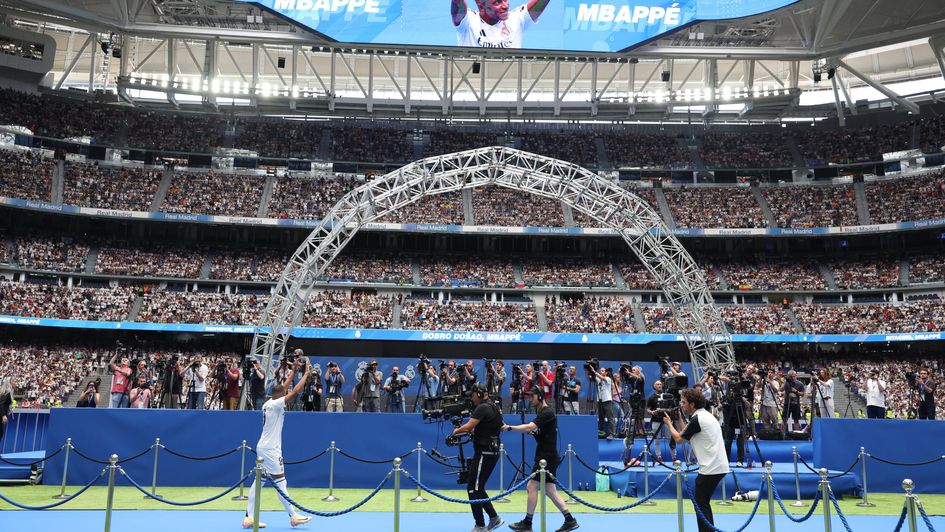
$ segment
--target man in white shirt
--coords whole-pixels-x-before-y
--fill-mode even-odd
[[[761,398],[760,418],[766,429],[774,429],[778,424],[778,397],[780,393],[780,385],[773,369],[769,369],[761,388]]]
[[[187,404],[187,409],[205,409],[206,383],[206,379],[209,373],[209,368],[204,364],[200,355],[197,355],[192,364],[185,369],[181,374],[186,383],[186,389],[188,393]]]
[[[526,4],[510,10],[508,0],[475,0],[479,11],[477,13],[468,8],[465,0],[451,0],[451,16],[457,31],[457,45],[465,47],[501,48],[522,48],[522,34],[537,22],[550,0],[528,0]]]
[[[608,440],[612,440],[614,428],[613,417],[613,398],[612,387],[613,381],[606,371],[601,368],[597,368],[596,372],[598,392],[598,408],[599,430],[603,432]]]
[[[281,491],[279,499],[290,517],[290,525],[293,527],[310,522],[311,517],[297,514],[289,502],[283,497],[282,492],[288,495],[281,447],[282,443],[282,434],[287,401],[292,398],[301,391],[310,374],[310,365],[307,358],[296,360],[284,382],[275,386],[272,391],[271,399],[263,404],[263,429],[256,447],[257,456],[262,458],[264,471]],[[245,529],[253,528],[253,513],[255,502],[255,481],[250,488],[246,513],[242,524]],[[296,373],[304,362],[305,368],[304,376],[290,389]],[[259,522],[259,528],[264,528],[266,524]]]
[[[695,483],[694,497],[708,523],[714,524],[710,500],[717,486],[730,471],[721,428],[719,421],[705,409],[706,401],[702,393],[692,389],[686,389],[681,392],[680,407],[689,420],[681,433],[676,430],[668,414],[664,414],[664,423],[669,429],[674,440],[679,443],[689,442],[699,463],[699,470]],[[697,517],[699,532],[714,532],[712,527]]]
[[[865,384],[863,390],[866,396],[867,410],[867,417],[871,419],[885,419],[886,395],[887,386],[884,380],[879,379],[877,370],[871,370],[870,375]]]

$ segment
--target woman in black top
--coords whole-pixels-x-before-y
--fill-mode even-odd
[[[539,471],[539,461],[545,460],[547,464],[546,493],[565,518],[564,524],[555,532],[565,532],[577,529],[579,525],[569,511],[563,499],[556,489],[555,473],[561,460],[557,447],[558,428],[554,408],[546,403],[544,394],[540,387],[533,387],[528,394],[529,400],[537,415],[531,423],[513,426],[503,425],[503,430],[523,433],[528,432],[534,435],[536,442],[535,460],[533,471]],[[538,497],[539,481],[536,476],[527,483],[528,496],[526,517],[522,521],[508,525],[511,530],[522,532],[530,532],[532,528],[532,520]]]

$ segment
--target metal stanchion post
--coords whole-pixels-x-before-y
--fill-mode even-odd
[[[726,489],[726,479],[727,478],[723,477],[721,484],[722,491],[721,500],[717,501],[715,504],[719,506],[730,506],[734,504],[728,499]],[[734,477],[734,471],[733,474],[733,479]]]
[[[504,458],[506,454],[504,444],[500,443],[499,454],[499,476],[500,490],[503,491],[505,490],[504,477]],[[508,503],[511,501],[505,497],[500,497],[493,502],[498,503]]]
[[[117,467],[118,456],[116,454],[112,454],[109,458],[110,465],[108,467],[108,479],[106,503],[105,512],[106,510],[104,530],[106,532],[110,532],[113,502],[114,498],[114,478]]]
[[[393,460],[394,468],[393,467],[394,485],[394,509],[393,513],[394,517],[394,521],[393,532],[399,532],[400,504],[400,485],[401,463],[401,458],[398,457]]]
[[[66,488],[70,453],[72,446],[72,442],[71,438],[67,438],[65,445],[65,452],[60,494],[53,497],[55,499],[65,499],[71,496],[65,493]]]
[[[905,504],[907,509],[907,513],[909,526],[909,532],[917,532],[916,498],[913,492],[914,486],[914,482],[910,479],[903,479],[902,486],[906,493],[906,497]]]
[[[410,502],[428,502],[428,500],[423,497],[420,486],[421,478],[421,459],[424,452],[422,446],[422,442],[418,442],[416,450],[417,456],[417,495]]]
[[[798,459],[797,446],[792,446],[792,452],[795,484],[796,498],[795,502],[791,503],[791,507],[804,507],[808,504],[801,500],[799,482]]]
[[[156,496],[157,473],[158,469],[158,460],[159,450],[161,446],[160,442],[160,438],[156,438],[153,447],[154,452],[153,461],[152,481],[151,492],[151,496]],[[146,494],[144,497],[149,498]]]
[[[254,469],[254,474],[255,478],[254,483],[254,495],[253,518],[253,531],[258,532],[259,530],[261,495],[261,490],[263,478],[263,468],[262,470],[263,459],[257,456],[256,461],[256,465]]]
[[[568,488],[569,492],[573,492],[573,487],[572,478],[573,480],[572,456],[574,453],[572,444],[568,444],[566,453],[568,461]],[[567,504],[574,504],[578,502],[570,496],[565,502]]]
[[[764,464],[766,481],[767,495],[769,522],[770,532],[775,532],[775,506],[773,489],[772,466],[772,462],[767,460]]]
[[[867,468],[867,454],[864,447],[861,447],[859,458],[861,462],[861,466],[863,487],[863,494],[862,501],[855,504],[860,507],[875,507],[875,503],[870,503],[868,497]]]
[[[683,474],[680,460],[676,460],[672,463],[675,469],[676,481],[677,506],[678,528],[679,532],[684,532],[684,515],[683,492]]]
[[[822,468],[818,471],[821,477],[820,486],[820,495],[824,513],[824,532],[831,532],[831,519],[829,491],[830,489],[829,483],[827,479],[828,473],[827,469]]]
[[[649,453],[649,448],[646,444],[646,441],[644,441],[644,449],[643,453],[644,459],[644,497],[648,497],[650,493],[649,492],[649,460],[650,462]],[[656,505],[656,502],[652,500],[648,500],[640,504],[642,505],[651,506]]]
[[[335,458],[336,446],[335,441],[332,441],[328,450],[330,458],[329,483],[329,494],[321,501],[328,502],[334,502],[340,500],[333,495],[333,480],[334,474]]]
[[[239,478],[242,478],[242,474],[245,469],[245,462],[247,446],[246,444],[246,440],[242,440],[241,449],[240,476]],[[242,481],[239,486],[239,494],[233,497],[232,496],[232,500],[241,501],[249,499],[244,494],[244,484]]]
[[[546,477],[547,473],[546,470],[547,464],[546,460],[543,459],[539,461],[539,481],[540,485],[539,489],[540,527],[540,532],[546,532]]]

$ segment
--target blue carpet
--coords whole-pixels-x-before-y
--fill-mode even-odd
[[[813,445],[811,441],[761,441],[757,442],[764,459],[774,462],[792,462],[791,446],[796,446],[800,456],[809,463],[813,463]],[[604,462],[622,461],[625,450],[625,445],[622,439],[608,440],[599,440],[598,446],[599,452],[599,461]],[[633,447],[633,456],[639,455],[643,450],[644,442],[643,438],[636,438]],[[748,442],[747,447],[752,459],[757,462],[759,458],[753,444]],[[671,456],[668,446],[668,442],[662,441],[663,449],[662,456],[667,457]],[[736,447],[733,443],[731,461],[735,461]],[[653,441],[650,448],[652,453],[657,443]]]
[[[242,516],[239,512],[212,511],[119,511],[113,514],[112,530],[116,532],[164,532],[168,530],[210,532],[231,532],[239,530]],[[104,513],[100,511],[50,511],[44,512],[0,511],[0,530],[9,531],[44,530],[68,530],[72,532],[101,532],[104,524]],[[621,525],[631,525],[640,530],[676,530],[676,516],[672,514],[661,515],[634,513],[630,514],[577,514],[582,530],[593,531],[612,530]],[[333,530],[382,532],[393,530],[393,519],[390,513],[355,512],[335,518],[316,518],[308,525],[293,530]],[[465,532],[474,525],[469,514],[431,514],[409,513],[402,515],[400,530],[407,532]],[[848,521],[855,532],[888,532],[894,528],[897,518],[890,516],[850,516]],[[822,531],[824,527],[823,516],[816,516],[802,524],[791,523],[786,517],[780,516],[775,520],[779,530],[794,532]],[[262,520],[268,524],[267,531],[292,530],[284,512],[264,512]],[[716,525],[725,530],[734,530],[745,522],[747,515],[724,515],[716,517]],[[767,516],[759,514],[745,530],[761,532],[769,530]],[[547,524],[550,531],[560,526],[561,518],[559,514],[549,514]],[[687,530],[696,530],[695,516],[687,512],[685,524]],[[939,530],[945,529],[945,517],[932,517],[933,525]],[[518,520],[523,514],[509,512],[502,515],[507,522]],[[843,530],[840,520],[834,517],[833,530]]]

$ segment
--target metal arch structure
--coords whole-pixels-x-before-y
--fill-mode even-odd
[[[734,353],[730,336],[710,293],[703,273],[657,213],[640,198],[610,181],[574,164],[506,147],[488,147],[419,160],[360,186],[343,196],[290,258],[255,329],[251,354],[262,361],[269,382],[273,372],[273,356],[284,352],[293,329],[301,324],[314,282],[364,225],[425,197],[489,185],[495,185],[561,201],[618,233],[661,286],[679,324],[689,350],[696,378],[700,377],[702,369],[728,369],[734,367]]]

